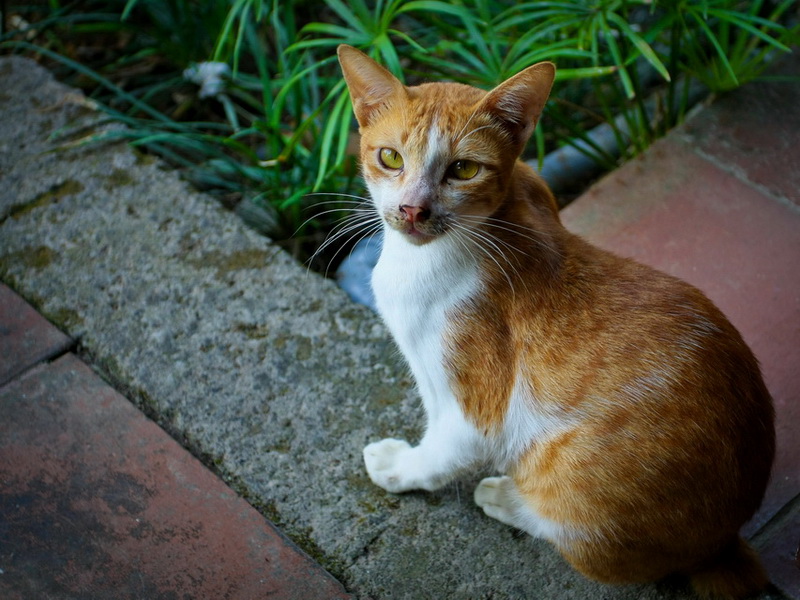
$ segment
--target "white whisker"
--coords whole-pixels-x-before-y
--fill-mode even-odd
[[[561,256],[560,251],[549,244],[545,240],[541,239],[539,232],[528,227],[504,220],[491,217],[481,217],[466,215],[459,217],[465,221],[477,224],[484,224],[489,227],[506,231],[532,242],[544,249],[552,251]]]
[[[456,140],[460,142],[463,138],[462,137],[467,128],[470,124],[472,120],[476,115],[478,113],[477,109],[472,112],[470,116],[462,128],[459,132],[455,137],[455,141]]]
[[[458,232],[463,239],[471,242],[473,246],[478,248],[488,258],[493,261],[505,278],[509,285],[513,295],[515,291],[512,279],[506,269],[501,264],[495,254],[499,255],[511,269],[515,275],[519,278],[519,273],[515,266],[510,262],[509,258],[492,238],[493,236],[472,228],[467,227],[459,223],[454,223],[454,230]],[[485,244],[492,248],[485,247]],[[497,241],[502,243],[502,239]]]
[[[349,213],[336,221],[339,222],[351,218],[351,213],[365,214],[374,214],[374,210],[370,208],[350,208],[348,209],[330,209],[317,213],[305,220],[297,227],[292,236],[296,236],[298,232],[302,230],[305,226],[315,219],[328,214],[343,212]]]
[[[501,250],[498,245],[498,244],[509,250],[512,253],[518,255],[525,255],[524,251],[520,248],[504,240],[488,231],[482,230],[476,227],[468,227],[474,234],[482,237],[488,241],[490,240],[500,253]],[[469,224],[473,223],[477,225],[486,225],[483,221],[477,218],[473,219],[461,217],[459,218]],[[508,260],[508,256],[504,257]],[[519,265],[519,260],[516,261]]]
[[[356,199],[362,201],[366,203],[371,203],[371,200],[368,198],[356,195],[343,193],[329,192],[313,192],[304,195],[304,197],[315,196],[331,196]],[[336,201],[330,201],[333,202],[338,202]]]
[[[352,232],[367,226],[376,219],[372,217],[358,216],[348,216],[348,218],[342,220],[334,227],[321,245],[318,251],[323,249],[342,237],[347,235]]]
[[[370,234],[376,232],[382,225],[379,221],[372,224],[372,226],[362,229],[362,223],[359,223],[350,227],[349,229],[340,231],[337,235],[335,239],[337,239],[354,231],[357,232],[353,235],[348,237],[348,241],[352,240],[358,235],[358,239],[352,244],[351,253],[356,244]],[[325,275],[327,277],[330,265],[344,248],[346,244],[341,244],[339,247],[331,257],[326,268]]]
[[[352,210],[342,218],[338,220],[325,239],[308,260],[307,265],[311,264],[324,250],[340,240],[345,240],[331,257],[326,268],[325,276],[327,276],[330,265],[349,241],[358,236],[360,240],[372,231],[377,230],[381,225],[381,219],[374,210],[361,209],[353,211]],[[338,211],[325,211],[329,213]]]

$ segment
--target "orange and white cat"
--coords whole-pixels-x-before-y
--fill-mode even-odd
[[[338,54],[360,128],[362,171],[384,230],[383,248],[372,281],[378,309],[412,370],[427,413],[427,428],[418,446],[392,438],[369,444],[363,453],[371,481],[391,492],[438,489],[475,465],[489,464],[504,476],[484,479],[474,492],[475,502],[491,517],[552,542],[577,571],[604,582],[649,582],[673,573],[686,574],[697,591],[706,597],[737,598],[758,590],[768,583],[757,556],[739,536],[739,529],[759,507],[768,479],[774,452],[773,408],[755,359],[733,326],[699,290],[673,277],[599,249],[563,229],[553,196],[533,170],[518,159],[547,101],[556,68],[548,62],[531,66],[489,92],[456,83],[432,83],[408,87],[360,51],[341,45]]]

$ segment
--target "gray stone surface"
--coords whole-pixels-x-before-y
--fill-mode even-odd
[[[363,444],[390,435],[417,439],[424,421],[413,388],[384,327],[370,310],[353,303],[330,281],[310,273],[266,239],[253,232],[209,198],[195,192],[158,161],[143,158],[122,144],[60,150],[48,133],[78,119],[93,120],[78,97],[31,62],[20,58],[1,58],[0,141],[0,277],[79,343],[82,356],[102,375],[228,481],[239,492],[361,598],[594,598],[645,599],[689,597],[684,588],[670,584],[608,588],[578,576],[545,542],[533,540],[483,516],[470,499],[477,477],[433,494],[388,495],[369,483],[360,459]]]

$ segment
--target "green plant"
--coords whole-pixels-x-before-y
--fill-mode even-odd
[[[687,73],[701,81],[714,92],[726,92],[760,77],[768,66],[770,54],[776,52],[790,52],[790,45],[800,42],[800,26],[786,27],[780,23],[791,7],[797,8],[797,0],[785,0],[775,3],[759,0],[743,3],[740,11],[727,2],[718,0],[706,2],[699,6],[681,2],[672,13],[675,21],[670,24],[677,39],[683,34],[684,68]]]
[[[276,1],[245,0],[208,2],[133,0],[126,2],[107,0],[101,12],[92,2],[84,5],[85,12],[71,12],[53,2],[38,15],[29,7],[19,8],[31,24],[2,36],[2,47],[37,55],[47,60],[84,89],[111,118],[128,126],[81,138],[84,143],[122,139],[157,153],[184,169],[190,180],[233,204],[241,201],[258,209],[259,223],[272,237],[300,256],[309,256],[338,217],[335,212],[309,221],[307,207],[320,199],[308,196],[322,171],[328,172],[327,184],[343,194],[358,190],[355,166],[343,156],[335,173],[320,167],[330,156],[320,151],[326,112],[341,95],[340,78],[319,72],[319,63],[310,64],[307,60],[288,60],[287,47],[295,40],[297,32],[293,17]],[[201,99],[196,85],[186,81],[183,72],[195,62],[212,59],[233,65],[220,93]],[[112,62],[104,53],[91,67],[79,59],[69,41],[75,37],[85,40],[85,48],[92,48],[97,37],[124,36],[124,48]]]
[[[613,65],[613,76],[602,81],[592,81],[590,93],[586,104],[614,129],[625,158],[642,151],[655,139],[682,121],[689,107],[688,98],[693,79],[702,82],[713,92],[727,91],[760,75],[769,63],[770,51],[789,52],[788,45],[800,41],[798,26],[787,28],[778,21],[796,0],[785,0],[770,8],[765,2],[739,2],[735,0],[603,0],[592,2],[564,0],[556,2],[534,2],[520,5],[496,28],[503,30],[510,24],[533,24],[532,32],[556,32],[560,38],[573,40],[576,48],[587,51],[593,66]],[[580,148],[592,147],[598,160],[611,162],[585,135],[585,131],[573,126],[575,111],[563,110],[570,105],[557,101],[549,115],[570,133],[571,139],[584,141]],[[578,91],[585,82],[578,82]]]
[[[609,123],[626,157],[636,153],[685,117],[690,88],[697,80],[718,93],[763,75],[773,56],[800,42],[799,26],[789,26],[798,0],[559,0],[516,3],[511,0],[347,0],[82,0],[48,3],[4,4],[4,20],[12,13],[20,18],[13,30],[0,34],[0,48],[31,53],[60,68],[113,118],[128,127],[106,130],[102,139],[122,138],[163,156],[184,168],[191,181],[220,195],[228,203],[258,209],[264,231],[300,256],[309,256],[332,229],[343,234],[350,230],[336,228],[353,198],[363,194],[354,157],[351,107],[336,61],[335,48],[340,42],[358,46],[412,84],[422,78],[447,78],[488,89],[537,60],[555,60],[558,65],[558,82],[541,128],[537,128],[535,152],[538,156],[563,144],[575,144],[611,169],[619,160],[585,135],[596,124]],[[228,65],[216,90],[207,96],[184,76],[187,68],[207,61]],[[323,202],[324,209],[309,217],[309,206]]]

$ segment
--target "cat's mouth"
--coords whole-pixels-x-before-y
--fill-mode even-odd
[[[413,224],[407,224],[401,231],[410,242],[416,245],[423,245],[433,240],[437,235],[422,231],[412,223]]]
[[[401,212],[385,215],[385,220],[391,228],[401,233],[408,242],[418,246],[426,244],[432,241],[443,234],[446,228],[442,219],[435,217],[427,217],[423,219],[410,219]]]

